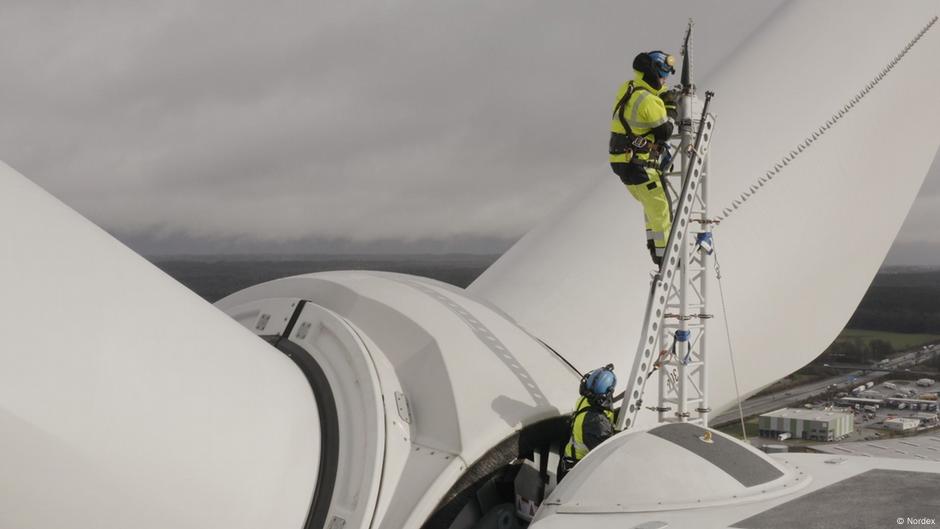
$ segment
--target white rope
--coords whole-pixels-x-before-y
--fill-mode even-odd
[[[743,440],[748,441],[744,419],[743,407],[740,393],[734,358],[733,348],[728,320],[724,294],[722,285],[720,268],[717,251],[717,244],[713,243],[713,248],[716,277],[717,277],[722,307],[724,324],[726,329],[726,334],[728,341],[728,348],[731,365],[736,396],[736,401],[739,413],[739,418],[742,430]]]

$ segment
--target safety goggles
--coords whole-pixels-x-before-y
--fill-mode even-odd
[[[671,56],[667,56],[667,63],[656,63],[655,66],[663,78],[671,74],[675,74],[674,61],[675,63],[674,57],[670,55]]]
[[[671,74],[675,74],[675,56],[660,52],[650,53],[653,65],[661,77],[666,77]]]

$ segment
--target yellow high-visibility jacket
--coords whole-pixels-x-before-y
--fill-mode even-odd
[[[571,438],[565,448],[564,457],[579,462],[588,452],[613,434],[614,411],[607,409],[596,407],[592,407],[589,400],[582,396],[577,402],[573,417]]]
[[[619,89],[612,108],[611,132],[622,134],[632,134],[645,137],[652,143],[654,138],[650,130],[667,122],[668,118],[665,105],[659,95],[668,90],[665,84],[659,89],[655,89],[643,80],[643,74],[634,70],[635,76],[633,80],[624,83]],[[620,120],[619,104],[626,94],[632,82],[634,89],[633,93],[623,106],[623,116],[631,130],[627,132]],[[609,159],[611,163],[623,163],[629,161],[626,154],[611,154]],[[634,156],[634,160],[649,161],[649,152],[638,153]]]

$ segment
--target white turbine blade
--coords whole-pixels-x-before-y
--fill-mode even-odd
[[[936,15],[935,1],[906,2],[903,10],[886,10],[877,2],[830,3],[795,2],[782,8],[715,72],[697,86],[717,92],[713,109],[720,117],[711,151],[710,207],[714,217],[724,211],[724,220],[714,233],[722,267],[742,392],[750,393],[809,362],[827,346],[849,318],[892,243],[940,145],[937,129],[940,107],[926,101],[940,90],[940,68],[934,67],[940,50],[940,23],[925,31]],[[632,361],[649,287],[650,258],[645,247],[642,212],[601,158],[597,163],[598,182],[522,239],[469,288],[493,302],[584,370],[609,362],[625,366]],[[720,305],[714,296],[708,311],[717,316],[709,322],[710,401],[716,410],[728,405],[734,397]],[[769,170],[774,178],[756,193],[740,196]],[[843,108],[864,86],[870,90],[849,112]],[[816,138],[809,148],[789,154],[808,138]],[[655,397],[656,387],[647,387],[647,401]]]
[[[302,527],[310,509],[319,465],[320,432],[317,410],[308,382],[293,362],[5,165],[0,164],[0,222],[4,227],[0,280],[3,303],[0,312],[0,432],[3,448],[0,459],[0,528],[212,528]]]

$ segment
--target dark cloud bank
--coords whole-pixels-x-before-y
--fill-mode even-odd
[[[6,75],[0,90],[0,157],[142,253],[500,252],[583,185],[608,175],[603,151],[609,102],[637,49],[664,48],[675,51],[688,16],[697,20],[696,68],[704,74],[775,10],[779,2],[667,2],[645,5],[643,16],[624,2],[252,2],[215,0],[203,2],[5,2],[0,8],[0,64]],[[888,261],[940,260],[940,238],[932,231],[940,177],[935,168]]]

